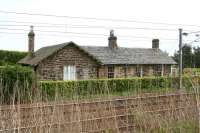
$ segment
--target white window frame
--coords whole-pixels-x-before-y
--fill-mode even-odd
[[[65,67],[64,65],[63,72],[63,80],[76,80],[76,69],[75,65],[66,65]]]
[[[140,68],[140,77],[143,77],[143,65],[141,65]]]
[[[162,64],[161,76],[163,77],[164,75],[164,65]]]
[[[114,65],[110,65],[109,67],[108,65],[108,74],[107,72],[108,76],[106,77],[110,78],[114,78],[115,76],[115,66]],[[113,71],[110,71],[111,70]]]
[[[139,65],[139,63],[136,67],[136,75],[139,77],[143,77],[144,74],[143,69],[143,65]]]
[[[176,69],[172,64],[171,67],[170,76],[173,76],[173,72],[175,71],[175,76],[176,74]]]
[[[163,76],[164,74],[164,65],[162,64],[155,64],[153,67],[153,72],[154,70],[153,74],[154,72],[154,76]]]

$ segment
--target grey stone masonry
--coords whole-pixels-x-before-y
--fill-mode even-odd
[[[91,58],[85,53],[76,47],[68,45],[64,48],[56,53],[55,53],[44,60],[37,66],[37,70],[36,71],[38,75],[41,80],[63,80],[63,72],[64,66],[70,65],[74,65],[76,68],[76,79],[80,80],[81,79],[86,79],[97,78],[97,65],[96,61]]]

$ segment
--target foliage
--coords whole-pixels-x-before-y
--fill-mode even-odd
[[[21,102],[26,101],[30,98],[31,99],[36,99],[45,101],[47,100],[64,99],[85,98],[94,98],[111,95],[123,96],[127,96],[145,92],[149,93],[156,92],[156,93],[174,91],[178,88],[178,78],[166,77],[145,77],[141,78],[135,77],[136,78],[116,79],[96,79],[90,80],[68,81],[40,81],[38,85],[39,85],[37,90],[39,91],[39,98],[34,97],[32,93],[36,84],[34,82],[34,75],[31,69],[27,67],[15,66],[10,66],[8,65],[0,67],[0,82],[1,96],[1,100],[4,99],[4,102],[16,101],[19,101],[19,97]],[[183,83],[185,88],[190,89],[192,88],[191,82],[188,77],[183,77]],[[196,78],[199,79],[199,77]]]
[[[193,48],[194,52],[194,67],[200,68],[200,47],[199,46],[195,48]]]
[[[183,68],[200,68],[200,48],[199,46],[195,47],[192,48],[190,45],[186,45],[182,48],[183,58]],[[176,62],[179,62],[179,51],[178,51],[174,53],[174,57],[173,57]],[[192,50],[193,48],[193,52]]]
[[[184,45],[182,49],[182,53],[183,63],[183,68],[193,67],[193,58],[194,56],[192,52],[192,47],[189,45]],[[179,51],[177,52],[175,52],[174,56],[174,60],[177,62],[179,62]]]
[[[20,59],[24,58],[27,54],[27,52],[23,52],[13,51],[0,50],[0,65],[6,65],[4,64],[12,65],[17,63]]]
[[[185,68],[184,71],[184,75],[189,76],[200,76],[200,68]]]
[[[25,67],[15,65],[15,66],[6,65],[0,67],[0,97],[1,102],[6,103],[4,102],[8,103],[13,102],[17,100],[18,101],[27,100],[27,98],[32,91],[31,88],[32,88],[32,84],[34,80],[34,77],[32,69]]]
[[[126,95],[136,94],[142,92],[153,92],[166,91],[170,89],[168,88],[177,88],[178,86],[178,78],[164,77],[145,77],[143,78],[137,78],[117,79],[99,79],[91,80],[71,81],[41,81],[40,84],[40,88],[42,91],[43,96],[49,100],[50,99],[52,100],[56,98],[75,98],[80,97],[78,98],[87,97],[91,97],[97,95],[113,95],[118,94],[116,95],[121,95],[128,94]],[[189,82],[184,81],[184,83],[188,85],[186,86],[191,86]],[[183,80],[187,80],[186,78]]]
[[[183,133],[181,132],[188,133],[196,133],[199,131],[198,119],[196,119],[192,117],[191,116],[187,118],[187,115],[184,119],[178,118],[180,119],[173,118],[176,116],[172,117],[172,116],[167,118],[160,114],[148,113],[140,110],[135,112],[134,112],[132,117],[135,121],[136,125],[135,131],[141,133],[169,133],[167,132],[174,133]]]

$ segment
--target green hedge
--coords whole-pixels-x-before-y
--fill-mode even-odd
[[[34,74],[31,68],[19,66],[15,65],[15,66],[6,65],[4,66],[0,66],[0,101],[3,103],[8,103],[16,101],[21,101],[21,102],[25,101],[33,95],[29,94],[32,93],[32,86],[34,79]]]
[[[0,67],[2,65],[6,65],[4,64],[8,65],[12,65],[17,63],[20,59],[24,58],[27,54],[27,52],[23,52],[13,51],[0,50]]]
[[[9,103],[15,101],[25,102],[36,99],[39,100],[53,100],[57,98],[60,99],[67,99],[91,97],[96,97],[104,95],[119,95],[117,96],[125,95],[129,95],[136,94],[144,92],[161,92],[169,90],[175,90],[178,86],[178,78],[164,77],[150,77],[138,78],[116,79],[97,79],[91,80],[69,81],[40,81],[38,85],[37,93],[38,95],[34,92],[35,88],[35,83],[34,74],[31,68],[19,66],[13,66],[7,65],[0,67],[0,102]],[[197,80],[197,83],[199,83],[199,76],[192,79],[188,77],[183,77],[183,84],[185,88],[192,89],[191,80]]]
[[[111,95],[115,94],[122,95],[126,93],[134,93],[136,94],[140,92],[149,92],[160,91],[164,91],[168,89],[177,88],[178,86],[178,78],[162,77],[157,78],[153,77],[146,77],[144,78],[138,78],[118,79],[101,79],[91,80],[71,81],[41,81],[40,84],[40,88],[42,91],[42,95],[49,100],[49,99],[62,98],[74,98],[78,96],[79,97],[88,97],[98,95],[106,95],[110,94]]]

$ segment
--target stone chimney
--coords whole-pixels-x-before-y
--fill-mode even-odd
[[[153,39],[152,42],[152,48],[157,49],[159,49],[159,39]]]
[[[33,26],[30,26],[30,32],[28,34],[28,52],[30,57],[33,57],[34,55],[34,40],[35,34],[33,30]]]
[[[118,37],[114,36],[114,30],[111,30],[110,33],[110,35],[108,39],[108,44],[109,48],[113,49],[117,48],[117,38]]]

